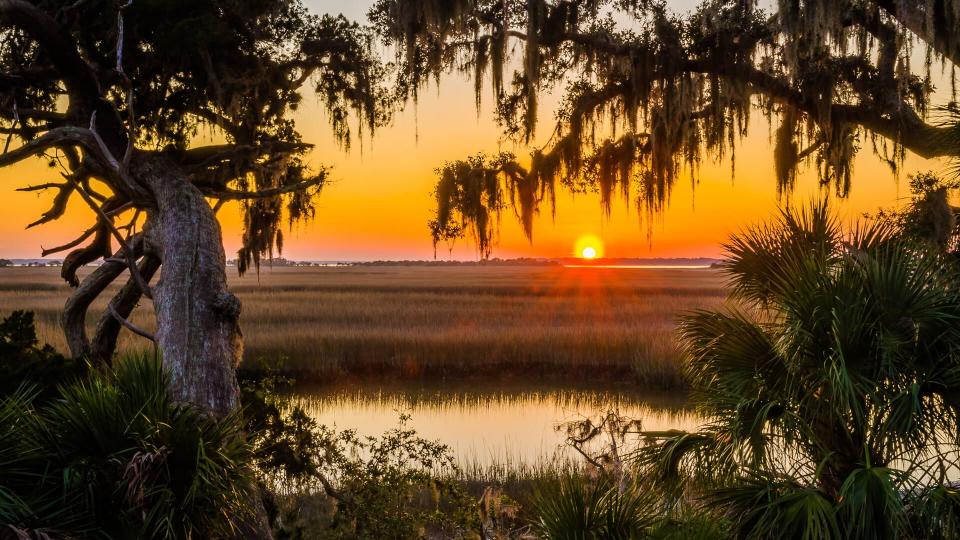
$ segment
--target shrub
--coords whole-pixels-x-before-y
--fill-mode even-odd
[[[536,528],[543,537],[550,540],[588,540],[595,539],[624,540],[638,538],[658,520],[652,497],[643,495],[636,485],[622,489],[605,474],[592,481],[581,475],[562,477],[559,481],[541,486],[535,498],[535,507],[538,517]]]
[[[400,539],[429,537],[454,538],[474,538],[480,529],[479,509],[476,501],[468,495],[456,478],[456,466],[449,448],[440,443],[423,439],[407,426],[408,416],[401,416],[399,426],[377,437],[361,437],[351,430],[339,432],[317,424],[303,409],[290,403],[282,390],[290,381],[282,378],[268,377],[257,381],[248,381],[241,387],[248,428],[255,447],[255,463],[266,484],[278,493],[271,505],[277,538]]]
[[[803,211],[785,211],[775,223],[733,237],[726,266],[740,310],[698,312],[682,319],[681,330],[695,403],[712,420],[697,433],[674,432],[650,434],[657,442],[639,452],[639,464],[662,487],[688,480],[708,489],[705,500],[709,507],[732,520],[737,537],[850,538],[956,537],[960,497],[950,481],[960,442],[960,273],[938,250],[901,234],[900,229],[886,222],[867,223],[844,235],[825,203]]]
[[[99,536],[149,538],[231,537],[245,518],[252,516],[248,501],[254,485],[249,463],[252,451],[244,439],[239,415],[216,420],[191,407],[175,404],[168,397],[167,380],[158,360],[143,356],[124,359],[113,371],[94,371],[85,379],[61,387],[59,398],[41,406],[35,403],[36,393],[27,387],[5,398],[0,407],[0,473],[5,478],[0,493],[0,519],[9,529],[23,535],[85,537]]]
[[[0,323],[0,397],[12,395],[25,384],[33,385],[32,399],[35,403],[45,401],[57,395],[57,385],[72,380],[83,372],[84,365],[78,362],[66,359],[49,345],[39,346],[37,338],[33,312],[15,311]]]

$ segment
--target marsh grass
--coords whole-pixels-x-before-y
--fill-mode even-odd
[[[267,365],[305,381],[355,377],[416,378],[526,378],[570,380],[588,376],[594,380],[630,382],[659,387],[682,386],[674,335],[676,315],[685,311],[715,307],[723,302],[722,277],[712,270],[571,268],[555,267],[406,267],[264,268],[260,274],[251,273],[240,279],[231,268],[231,287],[244,303],[242,321],[246,345],[244,369],[255,371]],[[70,291],[53,268],[4,268],[0,270],[0,316],[19,308],[36,311],[40,341],[65,349],[58,323],[59,314]],[[131,319],[146,329],[154,326],[150,305],[141,305]],[[143,341],[124,332],[120,343],[121,351],[146,347]],[[105,303],[102,299],[92,307],[91,328]]]

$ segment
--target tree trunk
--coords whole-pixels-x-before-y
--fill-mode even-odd
[[[238,391],[236,369],[242,357],[242,339],[238,323],[240,301],[227,290],[224,252],[220,226],[210,205],[176,165],[168,160],[155,157],[137,164],[134,175],[153,192],[156,208],[151,217],[153,224],[150,238],[162,262],[160,278],[153,290],[157,327],[156,337],[164,365],[169,372],[174,399],[199,406],[221,416],[233,411],[238,405]]]
[[[164,158],[154,157],[136,164],[135,176],[153,192],[156,207],[151,214],[152,225],[149,240],[161,262],[159,279],[152,292],[157,322],[156,338],[165,369],[169,372],[172,396],[175,400],[201,407],[218,416],[226,415],[238,407],[240,398],[235,371],[242,357],[242,337],[238,322],[241,309],[240,301],[227,290],[225,258],[220,227],[213,210],[200,192],[188,180],[176,164]],[[272,539],[272,532],[259,495],[253,493],[254,523],[241,524],[240,538]]]

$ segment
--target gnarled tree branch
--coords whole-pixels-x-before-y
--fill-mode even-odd
[[[0,154],[0,167],[11,165],[40,154],[55,147],[80,145],[85,147],[89,150],[99,150],[91,144],[95,142],[87,129],[70,126],[65,126],[53,129],[13,150]]]
[[[152,298],[152,294],[146,280],[140,274],[136,264],[137,257],[134,252],[128,241],[116,227],[113,222],[112,218],[105,212],[103,208],[99,205],[85,192],[83,188],[78,186],[77,192],[81,195],[81,197],[97,215],[103,226],[107,228],[117,240],[121,246],[121,250],[126,258],[131,275],[141,288],[144,295],[149,298]]]
[[[300,192],[310,188],[322,185],[326,179],[326,173],[321,173],[307,180],[295,183],[287,186],[283,186],[255,191],[240,191],[227,189],[211,191],[204,194],[222,201],[229,200],[245,200],[270,198],[291,193]]]
[[[71,354],[75,358],[81,358],[89,356],[91,351],[85,325],[87,311],[91,303],[118,277],[125,271],[126,264],[112,261],[105,261],[83,280],[66,303],[61,318],[61,322]],[[135,244],[138,250],[143,249],[142,237]],[[123,253],[117,252],[118,257]]]
[[[117,341],[121,327],[125,327],[135,334],[155,342],[155,336],[135,325],[129,321],[130,316],[142,297],[142,293],[138,284],[130,277],[127,282],[116,295],[112,298],[97,324],[90,350],[91,359],[96,362],[101,362],[109,365],[116,349]],[[161,266],[161,262],[159,258],[147,252],[139,263],[139,273],[149,282]]]

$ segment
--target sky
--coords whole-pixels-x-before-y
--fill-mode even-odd
[[[435,169],[450,161],[483,152],[511,151],[523,157],[529,151],[504,140],[492,117],[489,98],[479,113],[475,108],[472,82],[454,73],[424,93],[416,106],[409,104],[390,124],[346,153],[335,145],[321,106],[306,93],[305,105],[294,115],[305,141],[316,144],[308,162],[332,167],[331,180],[318,199],[316,219],[285,232],[284,258],[298,260],[432,259],[435,253],[426,224],[432,215]],[[735,175],[729,161],[704,161],[694,180],[690,171],[675,185],[667,210],[650,224],[642,220],[631,202],[617,201],[608,217],[602,213],[597,196],[559,192],[555,219],[548,210],[536,219],[532,241],[527,239],[509,211],[503,218],[495,257],[560,257],[574,255],[578,241],[587,235],[597,238],[606,257],[721,257],[723,243],[732,233],[768,218],[786,200],[778,199],[773,170],[771,130],[757,111],[748,136],[737,148]],[[51,195],[15,192],[17,186],[56,180],[57,172],[39,160],[0,170],[0,258],[39,258],[41,246],[59,245],[73,239],[92,223],[92,216],[80,201],[74,201],[63,220],[28,230],[23,229],[48,207]],[[946,164],[908,156],[899,179],[865,147],[855,163],[853,187],[849,197],[836,203],[841,218],[852,221],[867,213],[898,206],[909,198],[906,173],[942,169]],[[304,0],[314,12],[341,13],[361,21],[372,0]],[[220,211],[227,257],[233,257],[240,244],[241,224],[238,210],[229,206]],[[803,171],[791,201],[803,202],[820,194],[815,170]],[[435,252],[438,258],[474,259],[478,256],[471,241],[460,241],[450,251],[443,245]],[[552,114],[544,113],[541,132],[550,132]],[[678,12],[689,8],[690,0],[673,5]],[[547,97],[541,109],[550,109],[551,98]]]

